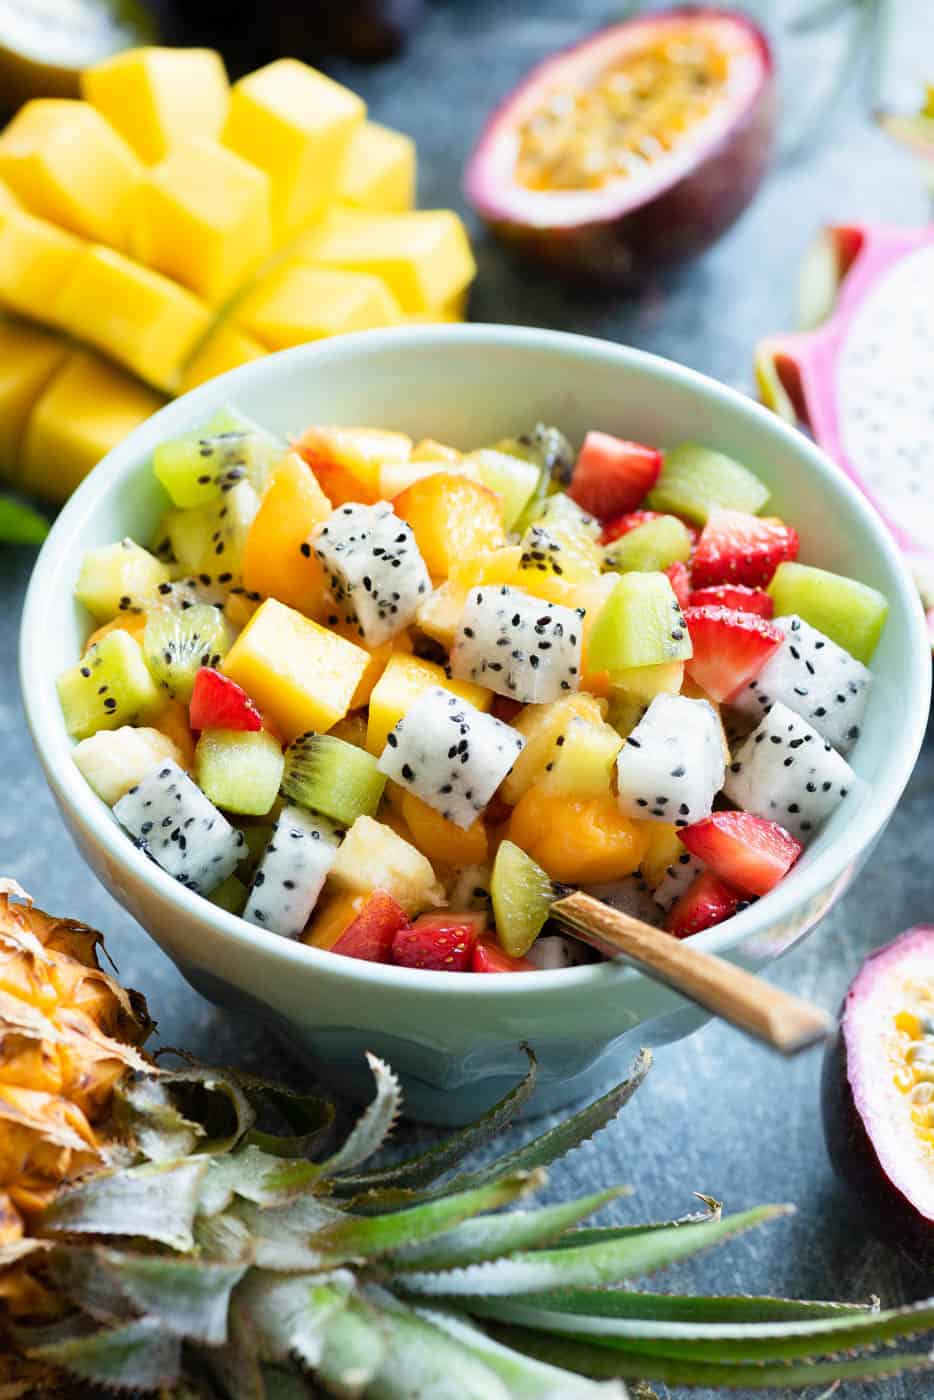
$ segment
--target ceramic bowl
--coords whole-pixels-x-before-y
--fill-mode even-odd
[[[72,593],[83,552],[127,535],[148,541],[166,500],[149,467],[155,445],[198,424],[226,402],[285,435],[313,421],[385,426],[467,447],[498,440],[540,420],[557,424],[577,443],[591,426],[664,446],[690,437],[717,447],[743,461],[769,485],[773,508],[801,531],[803,559],[861,579],[885,593],[891,612],[874,662],[875,680],[864,727],[851,761],[869,787],[844,801],[787,879],[771,894],[725,924],[698,936],[697,945],[757,969],[805,937],[847,885],[888,821],[915,763],[929,709],[930,655],[917,594],[895,548],[877,517],[840,471],[803,436],[737,393],[674,363],[602,341],[532,329],[479,325],[413,328],[351,336],[270,356],[211,382],[169,405],[134,432],[95,469],[62,511],[36,564],[22,623],[21,675],[28,722],[52,791],[83,856],[105,885],[206,997],[224,1006],[247,1007],[326,1067],[333,1084],[356,1096],[369,1092],[364,1050],[386,1057],[404,1079],[410,1116],[438,1122],[466,1122],[508,1089],[524,1069],[523,1041],[538,1053],[539,1081],[533,1108],[554,1109],[624,1074],[634,1048],[677,1040],[704,1022],[704,1013],[618,961],[558,972],[486,977],[412,971],[348,959],[264,933],[183,888],[136,850],[75,768],[56,696],[55,676],[75,661],[90,624]]]

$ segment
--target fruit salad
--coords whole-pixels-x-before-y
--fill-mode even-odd
[[[596,956],[549,918],[556,896],[574,886],[683,938],[715,925],[776,887],[832,812],[860,784],[849,765],[873,679],[868,666],[886,618],[887,600],[872,588],[801,561],[796,529],[769,512],[769,489],[743,464],[705,444],[681,443],[664,450],[591,430],[577,453],[557,428],[539,425],[515,438],[468,451],[382,429],[314,425],[286,443],[231,408],[154,451],[152,468],[165,493],[166,508],[151,541],[121,540],[85,555],[74,593],[91,620],[85,652],[57,683],[77,767],[133,841],[170,876],[260,930],[347,956],[421,969],[489,974],[563,968]]]

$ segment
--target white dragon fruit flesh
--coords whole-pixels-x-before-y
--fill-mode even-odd
[[[708,701],[664,694],[658,695],[622,746],[617,761],[618,800],[621,811],[627,816],[673,823],[681,828],[710,815],[714,797],[723,785],[725,771],[722,736],[718,715]]]
[[[168,760],[155,764],[113,807],[114,814],[139,847],[168,873],[188,887],[206,895],[226,879],[246,853],[243,835],[233,827],[176,762]]]
[[[338,837],[329,822],[294,805],[286,805],[279,815],[255,873],[243,915],[244,919],[266,930],[291,938],[299,937],[305,927],[338,852]]]
[[[731,802],[757,816],[777,822],[806,843],[834,809],[860,782],[843,757],[805,720],[779,701],[775,702],[761,722],[736,753],[726,776],[725,793]]]
[[[388,640],[414,621],[418,605],[431,589],[430,578],[410,525],[396,516],[390,504],[382,501],[374,505],[347,504],[334,511],[317,533],[313,550],[323,565],[335,604],[367,644],[374,647]]]
[[[464,830],[473,824],[513,766],[526,740],[515,729],[440,687],[432,687],[417,698],[389,735],[379,762],[380,770]]]
[[[583,611],[543,601],[506,585],[472,589],[461,617],[451,655],[451,665],[454,676],[475,682],[524,704],[550,702],[579,688],[581,657]]]
[[[660,910],[646,881],[637,873],[625,879],[582,887],[583,892],[625,914],[650,924],[660,925],[661,919]]]
[[[679,855],[674,863],[667,868],[663,877],[653,892],[653,897],[660,910],[667,912],[679,898],[683,895],[694,880],[705,868],[704,864],[685,850]]]
[[[589,964],[597,960],[597,954],[586,945],[571,937],[558,934],[546,934],[537,938],[525,956],[539,970],[557,970]]]
[[[858,739],[873,673],[846,651],[800,617],[792,615],[774,619],[774,625],[785,633],[786,640],[768,660],[755,679],[730,700],[730,706],[757,722],[777,700],[804,718],[841,753],[847,753]]]

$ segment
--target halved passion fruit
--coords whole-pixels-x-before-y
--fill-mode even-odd
[[[907,931],[864,963],[845,996],[838,1035],[825,1054],[823,1079],[823,1112],[827,1146],[835,1171],[849,1188],[872,1232],[927,1267],[934,1263],[934,926],[918,926]]]
[[[638,18],[608,28],[537,66],[491,118],[471,159],[466,178],[466,195],[494,232],[545,263],[571,275],[623,287],[637,285],[653,268],[681,260],[705,248],[737,218],[754,194],[767,165],[774,131],[775,93],[771,53],[765,36],[746,16],[706,8],[677,10]]]

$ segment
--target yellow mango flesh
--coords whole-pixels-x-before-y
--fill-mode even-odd
[[[54,305],[56,296],[72,273],[86,245],[79,239],[47,221],[11,206],[0,210],[0,302],[5,308],[46,323],[54,322]]]
[[[178,386],[182,368],[209,327],[210,315],[206,306],[189,292],[157,273],[143,267],[112,249],[91,244],[79,258],[54,304],[54,315],[58,324],[130,369],[155,387],[171,393]]]
[[[117,247],[126,246],[134,193],[143,172],[136,155],[96,109],[83,102],[56,99],[40,99],[25,103],[0,136],[0,176],[30,211],[77,234]]]
[[[53,502],[60,502],[79,484],[98,461],[138,425],[164,405],[164,399],[122,371],[88,351],[74,351],[51,380],[31,413],[22,442],[20,476],[23,489]]]
[[[222,137],[224,144],[268,173],[271,180],[274,234],[280,243],[293,236],[321,210],[337,185],[352,135],[365,119],[365,104],[353,92],[297,60],[283,58],[242,78],[231,90],[230,106]]]
[[[310,946],[330,950],[370,900],[370,893],[343,893],[334,895],[316,909],[312,920],[302,935],[301,941]]]
[[[492,692],[473,683],[449,680],[441,666],[414,656],[396,654],[391,657],[370,697],[366,746],[369,752],[377,756],[382,753],[388,734],[408,710],[417,697],[432,687],[439,686],[464,699],[482,711],[489,710],[492,700]]]
[[[196,132],[207,138],[219,135],[227,114],[229,89],[223,62],[217,51],[201,48],[176,49],[152,46],[126,50],[85,70],[80,81],[83,97],[99,111],[146,164],[156,164],[176,145]]]
[[[249,293],[235,310],[236,319],[242,327],[270,350],[276,350],[339,334],[396,325],[402,320],[400,309],[385,284],[376,277],[337,270],[313,268],[300,262],[291,262],[276,268]]]
[[[356,129],[350,140],[337,192],[337,201],[349,206],[374,212],[391,213],[406,212],[414,206],[416,179],[416,144],[407,136],[377,123],[366,121]]]
[[[325,583],[323,568],[312,552],[303,552],[313,528],[331,514],[331,503],[322,491],[311,469],[297,454],[290,453],[275,467],[247,536],[242,568],[244,586],[249,590],[274,598],[303,613],[316,616],[324,605]]]
[[[213,140],[194,138],[177,145],[164,160],[145,175],[138,192],[131,232],[132,254],[142,262],[182,284],[212,305],[222,303],[244,284],[272,252],[270,187],[268,175]]]
[[[19,209],[22,207],[20,203],[6,184],[0,182],[0,211],[15,209]]]
[[[203,342],[189,361],[181,376],[178,392],[184,393],[221,374],[262,357],[266,354],[266,348],[253,338],[230,323],[224,322]]]
[[[458,624],[466,604],[468,591],[471,587],[489,584],[513,584],[522,548],[518,544],[479,554],[472,558],[453,562],[446,582],[426,599],[418,609],[418,624],[423,631],[449,649],[453,644]]]
[[[376,646],[368,646],[361,640],[355,624],[343,622],[332,624],[329,616],[327,620],[335,632],[358,645],[364,646],[368,653],[369,663],[351,700],[351,711],[357,711],[368,705],[374,688],[383,674],[392,656],[396,653],[410,655],[412,651],[412,643],[408,632],[404,631]],[[363,741],[361,746],[365,746],[365,719]]]
[[[1,322],[0,327],[0,475],[11,479],[16,475],[22,439],[30,413],[66,353],[66,346],[59,337],[31,326],[15,322]]]
[[[434,310],[464,290],[476,274],[476,266],[462,221],[451,210],[417,211],[393,216],[335,209],[320,226],[309,231],[299,242],[300,257],[313,264],[375,275],[386,282],[405,314]]]
[[[433,324],[456,323],[463,321],[466,317],[469,294],[469,288],[465,288],[439,305],[417,312],[409,313],[406,318],[409,323],[416,324]]]
[[[275,599],[267,599],[254,614],[223,661],[221,671],[243,687],[263,712],[267,713],[288,742],[309,730],[326,731],[345,715],[368,662],[368,653]]]

